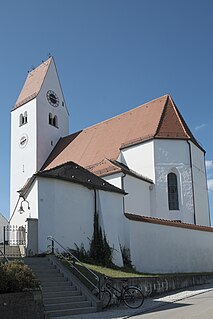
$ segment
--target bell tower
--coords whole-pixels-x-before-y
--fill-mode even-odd
[[[11,157],[10,180],[10,214],[13,214],[19,197],[17,192],[23,187],[26,182],[36,171],[40,170],[46,160],[60,138],[69,134],[69,116],[53,57],[51,57],[29,73],[19,96],[11,113]]]

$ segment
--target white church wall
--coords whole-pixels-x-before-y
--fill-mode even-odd
[[[134,213],[138,215],[151,216],[150,197],[150,191],[149,187],[151,184],[140,179],[132,177],[133,176],[127,175],[126,175],[124,179],[124,188],[125,190],[128,194],[124,197],[125,201],[125,211],[127,212]]]
[[[126,193],[128,193],[128,194],[124,196],[124,210],[127,212],[135,213],[141,215],[147,216],[151,216],[151,208],[150,191],[149,187],[151,184],[144,181],[140,179],[134,177],[127,174],[119,173],[120,174],[116,174],[105,176],[104,179],[115,186],[122,188],[122,175],[123,177],[123,186]]]
[[[36,180],[35,179],[34,183],[31,188],[29,195],[27,196],[26,197],[27,202],[22,199],[24,198],[19,198],[18,200],[18,204],[14,213],[13,216],[11,216],[10,224],[13,225],[22,226],[26,227],[26,219],[29,218],[38,218],[38,181]],[[21,203],[24,210],[24,211],[21,215],[19,211]],[[30,209],[28,209],[28,202],[29,204]]]
[[[154,141],[155,153],[155,166],[156,176],[154,193],[155,195],[156,206],[152,208],[153,212],[153,217],[157,217],[165,219],[178,220],[188,223],[194,223],[194,211],[193,194],[191,172],[190,162],[189,149],[188,145],[186,141],[178,140],[171,140],[165,139],[163,140],[157,139]],[[167,176],[171,171],[177,175],[178,184],[178,188],[179,210],[169,210],[168,201]]]
[[[102,223],[103,228],[105,232],[107,240],[109,244],[113,249],[113,260],[115,264],[119,266],[123,266],[122,256],[121,253],[120,244],[125,242],[124,226],[123,203],[123,195],[121,195],[116,193],[103,191],[99,190],[98,192],[99,202],[99,209],[100,219]]]
[[[37,150],[35,146],[36,144],[36,122],[35,120],[37,116],[36,111],[36,101],[35,99],[12,111],[11,116],[11,167],[10,198],[10,217],[13,212],[19,196],[20,195],[16,192],[21,189],[26,182],[32,175],[36,170],[36,158]],[[27,123],[20,126],[20,115],[25,113],[27,111]],[[21,143],[21,139],[25,139],[25,142]]]
[[[155,180],[154,159],[154,143],[153,141],[149,141],[147,142],[142,143],[144,144],[140,144],[126,148],[122,150],[121,151],[122,155],[119,157],[121,158],[125,161],[124,164],[128,166],[131,169],[142,175],[151,179],[154,181]]]
[[[114,174],[102,177],[105,180],[115,186],[122,189],[121,176],[122,178],[123,173],[116,173],[118,174]]]
[[[49,67],[42,86],[37,98],[37,105],[38,111],[37,115],[38,131],[38,138],[37,142],[38,148],[38,163],[37,170],[39,170],[42,166],[60,138],[65,136],[69,134],[69,117],[64,98],[59,81],[53,60]],[[57,95],[59,99],[59,105],[56,107],[50,105],[47,99],[46,93],[50,90],[54,91]],[[51,113],[53,117],[57,115],[58,123],[58,127],[49,124],[49,113]]]
[[[213,272],[213,247],[212,243],[213,239],[213,232],[202,231],[156,224],[134,221],[129,221],[130,225],[130,239],[131,259],[133,264],[138,271],[150,273],[165,273],[194,272]]]
[[[203,151],[200,150],[196,145],[189,141],[191,149],[192,167],[193,172],[194,192],[195,207],[196,215],[196,224],[210,226],[210,215],[209,208],[208,195],[207,182],[205,166],[205,160]]]
[[[75,183],[70,183],[65,181],[42,178],[39,178],[39,216],[38,225],[39,251],[42,252],[47,250],[47,236],[51,235],[55,237],[57,241],[58,241],[67,248],[75,248],[75,242],[79,247],[83,242],[85,249],[89,249],[89,241],[92,237],[93,229],[94,203],[94,191],[90,190],[83,186]]]

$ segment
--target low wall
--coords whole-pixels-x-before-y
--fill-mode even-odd
[[[144,277],[128,278],[128,282],[126,278],[111,278],[110,281],[112,285],[116,288],[121,289],[122,285],[132,285],[136,286],[142,290],[145,296],[152,296],[168,292],[175,290],[191,287],[208,283],[213,283],[213,275],[182,275],[172,276],[150,277]]]
[[[14,293],[0,294],[0,318],[3,319],[43,319],[44,317],[44,312],[42,300],[42,296],[40,291],[30,291],[26,292],[20,292]]]
[[[139,272],[156,274],[181,273],[208,273],[213,272],[213,228],[211,227],[198,226],[168,221],[128,214],[125,215],[128,217],[129,229],[129,234],[131,258],[132,263]]]

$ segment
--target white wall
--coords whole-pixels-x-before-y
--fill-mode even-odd
[[[114,248],[113,255],[113,262],[119,266],[123,266],[122,257],[120,247],[120,242],[123,242],[125,234],[124,233],[123,222],[124,224],[123,205],[123,194],[118,194],[111,192],[107,192],[99,190],[98,192],[99,204],[99,209],[100,219],[102,223],[103,228],[105,232],[107,240],[110,246]]]
[[[134,213],[139,215],[150,216],[151,216],[151,206],[150,191],[149,187],[151,184],[153,188],[153,184],[144,181],[140,179],[134,177],[127,174],[120,173],[118,174],[109,175],[103,178],[116,187],[122,188],[122,184],[121,180],[123,175],[123,184],[124,190],[128,194],[124,196],[124,208],[125,212],[129,212]]]
[[[102,177],[105,180],[115,186],[121,189],[122,189],[121,177],[123,176],[123,173],[117,173],[119,174],[114,174]]]
[[[36,101],[35,99],[12,111],[11,116],[11,159],[10,182],[10,217],[13,212],[19,196],[17,191],[21,189],[26,182],[29,177],[36,171],[37,164],[36,159],[36,151],[37,153],[36,144]],[[27,113],[28,121],[29,122],[19,127],[19,117],[21,113],[24,114],[25,110]],[[24,147],[20,147],[20,140],[23,135],[27,135],[27,142]]]
[[[43,178],[39,178],[39,212],[38,216],[39,220],[38,225],[39,232],[38,236],[39,240],[39,251],[42,252],[47,250],[47,236],[54,236],[63,246],[71,248],[75,248],[75,242],[79,247],[83,242],[85,249],[89,249],[89,241],[92,237],[93,231],[94,203],[94,191],[88,189],[78,184],[71,183],[64,181],[53,179]]]
[[[134,221],[129,221],[130,227],[130,241],[131,259],[133,264],[138,271],[149,273],[168,273],[191,272],[213,272],[213,232],[209,232],[169,226],[142,222]]]
[[[42,166],[60,138],[69,135],[69,117],[64,98],[62,90],[60,84],[55,66],[53,60],[49,67],[42,86],[37,98],[37,147],[38,151],[37,156],[38,157],[37,164],[37,170],[39,170]],[[59,106],[55,107],[49,104],[46,94],[50,90],[54,91],[57,95],[59,99]],[[53,126],[49,124],[49,113],[52,113],[53,116],[57,115],[58,121],[58,128]],[[62,101],[65,104],[62,107]]]
[[[155,198],[155,207],[152,207],[153,212],[152,216],[161,218],[166,219],[176,220],[180,220],[187,223],[194,223],[194,204],[193,199],[192,178],[191,173],[189,149],[187,141],[177,140],[171,140],[165,139],[163,140],[158,139],[154,140],[155,158],[155,171],[156,173],[155,188],[153,191],[153,195]],[[168,201],[167,176],[170,172],[174,172],[177,176],[178,182],[179,210],[169,210]]]
[[[153,140],[151,141],[145,142],[142,144],[137,145],[129,147],[125,149],[121,150],[121,154],[120,158],[124,159],[124,164],[128,166],[131,169],[153,180],[154,181],[155,180],[154,159],[154,144]]]
[[[147,216],[151,216],[150,197],[150,192],[149,186],[153,184],[151,184],[142,180],[129,175],[126,175],[124,179],[124,189],[129,194],[125,196],[125,211],[127,212],[134,213],[140,215]]]
[[[205,225],[210,226],[211,224],[210,219],[210,215],[208,197],[207,180],[206,175],[205,164],[205,160],[203,151],[202,151],[192,143],[190,142],[192,158],[192,167],[193,173],[195,206],[196,216],[196,224],[201,225]]]
[[[63,245],[70,248],[75,248],[75,242],[79,247],[83,243],[86,250],[89,249],[93,233],[93,227],[95,203],[94,190],[90,190],[81,185],[64,181],[45,178],[39,178],[39,205],[38,224],[39,252],[47,251],[47,236],[51,235]],[[122,265],[122,261],[119,242],[119,234],[124,237],[122,223],[124,219],[122,212],[122,195],[111,192],[101,191],[97,191],[97,207],[100,218],[100,223],[105,233],[110,246],[115,248],[113,252],[114,262],[118,265]]]
[[[26,227],[26,219],[29,218],[38,218],[38,182],[39,181],[35,180],[32,186],[29,194],[26,199],[29,202],[24,201],[23,202],[23,198],[19,198],[18,200],[18,204],[14,213],[11,217],[10,222],[11,225],[23,226]],[[24,211],[21,215],[19,211],[21,205],[21,203],[24,210]],[[28,209],[28,203],[30,204],[29,205],[30,209]]]

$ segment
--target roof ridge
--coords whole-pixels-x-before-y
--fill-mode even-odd
[[[12,110],[14,110],[21,106],[27,102],[31,101],[33,99],[38,95],[40,91],[47,73],[49,69],[49,67],[52,61],[54,61],[53,57],[51,55],[51,57],[44,61],[35,68],[30,71],[27,76],[25,80],[19,95]],[[38,78],[36,78],[37,82],[35,84],[35,78],[34,81],[34,86],[32,83],[33,80],[30,78],[34,76]],[[42,72],[43,72],[45,71],[45,73],[43,76]],[[41,79],[38,79],[40,75]],[[44,70],[42,70],[42,66],[43,68]]]
[[[163,121],[164,116],[166,111],[166,108],[168,104],[168,101],[170,96],[168,94],[165,102],[164,105],[164,106],[162,110],[161,116],[160,116],[158,125],[155,132],[154,137],[157,135],[160,129],[161,125]]]
[[[161,99],[165,97],[168,97],[169,95],[170,94],[166,94],[164,95],[147,102],[140,105],[129,110],[122,113],[116,115],[112,117],[97,123],[83,129],[83,131],[90,129],[96,126],[112,120],[120,116],[122,116],[137,109],[142,107],[146,105],[147,104],[149,104]]]

